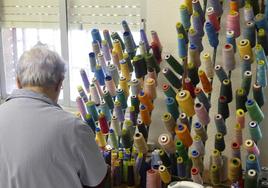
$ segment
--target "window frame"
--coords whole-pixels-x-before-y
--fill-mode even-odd
[[[65,78],[63,84],[63,100],[59,100],[59,104],[65,107],[70,108],[75,107],[75,102],[71,101],[70,94],[71,91],[70,84],[69,55],[69,40],[70,34],[69,30],[68,13],[68,1],[70,0],[59,0],[59,24],[60,34],[61,54],[62,58],[66,61],[67,65],[67,70],[65,76]],[[5,73],[5,68],[3,54],[2,32],[2,29],[0,25],[0,102],[3,98],[4,100],[7,96],[6,86]],[[146,17],[146,12],[147,2],[142,0],[141,0],[142,4],[141,5],[141,19],[145,21],[141,23],[143,24],[140,26],[145,29]]]

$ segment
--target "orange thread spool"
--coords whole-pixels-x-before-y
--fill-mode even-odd
[[[199,70],[198,73],[199,78],[201,82],[203,89],[205,93],[211,93],[212,89],[211,83],[210,82],[206,74],[203,70]]]
[[[230,11],[234,11],[238,12],[238,4],[236,0],[231,0],[229,1]]]
[[[177,136],[182,142],[184,146],[189,148],[192,145],[193,141],[193,140],[188,129],[186,125],[182,124],[180,124],[176,127],[175,131]]]
[[[140,113],[141,119],[145,125],[149,126],[151,123],[151,118],[150,113],[148,109],[145,105],[141,105],[140,108]]]
[[[154,108],[154,106],[151,100],[152,100],[147,94],[142,91],[141,91],[138,96],[138,98],[142,104],[146,106],[150,113]]]

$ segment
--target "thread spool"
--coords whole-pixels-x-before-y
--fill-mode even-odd
[[[135,56],[136,52],[136,45],[133,39],[133,37],[130,31],[125,31],[123,34],[123,38],[126,49],[126,51],[130,57],[131,59]]]
[[[236,41],[234,35],[234,31],[227,31],[226,34],[226,42],[227,44],[231,44],[233,46],[234,52],[235,54],[236,52]]]
[[[112,97],[109,92],[108,90],[104,90],[103,93],[104,93],[103,98],[105,102],[108,106],[111,111],[114,107],[114,103]]]
[[[226,79],[228,79],[228,77],[225,71],[222,67],[223,66],[217,65],[216,65],[214,69],[215,69],[215,72],[220,82],[221,82]]]
[[[224,96],[220,96],[218,100],[218,114],[221,114],[224,119],[227,119],[229,116],[229,109],[227,101],[227,98]]]
[[[109,132],[109,139],[112,146],[112,148],[118,149],[118,141],[116,137],[116,135],[113,129],[110,129]]]
[[[220,17],[223,13],[223,9],[221,4],[219,0],[208,0],[208,4],[212,7],[214,8],[215,12],[216,12],[218,17]]]
[[[251,48],[250,41],[248,39],[245,39],[241,40],[238,44],[238,48],[240,57],[242,58],[246,55],[250,55],[248,56],[253,57],[253,53]]]
[[[256,144],[253,140],[249,139],[248,139],[246,140],[245,141],[244,146],[246,150],[248,153],[249,154],[254,154],[258,157],[260,155],[260,151]]]
[[[167,84],[163,84],[162,86],[162,90],[163,90],[166,97],[168,97],[175,98],[176,96],[176,94],[174,90],[171,86]]]
[[[166,128],[172,135],[175,134],[175,129],[176,123],[172,115],[168,112],[167,112],[163,114],[161,119],[162,119],[163,122]]]
[[[251,21],[253,21],[254,17],[254,14],[252,6],[248,3],[247,2],[244,8],[244,19],[246,22]]]
[[[198,52],[202,52],[203,50],[202,40],[200,40],[200,36],[198,32],[193,28],[190,28],[188,32],[188,36],[190,43],[191,44],[190,46],[191,48],[191,45],[193,46],[197,49]],[[187,49],[187,46],[186,47]]]
[[[189,47],[188,52],[189,62],[193,62],[196,68],[197,67],[199,68],[201,65],[200,54],[199,49],[195,44],[191,43]]]
[[[165,58],[166,62],[170,65],[175,72],[181,75],[183,74],[184,70],[183,71],[183,66],[170,54],[166,55]]]
[[[235,142],[236,142],[240,145],[244,144],[243,143],[243,139],[242,128],[240,124],[236,124],[234,129],[235,131]]]
[[[178,177],[182,179],[185,179],[187,174],[186,170],[186,166],[185,162],[182,157],[178,157],[177,160],[177,167]]]
[[[184,162],[188,161],[189,158],[188,157],[187,151],[184,145],[181,140],[177,140],[176,143],[176,152],[177,156],[182,157]]]
[[[138,79],[134,79],[130,81],[130,87],[132,96],[133,95],[138,95],[140,93],[141,89],[141,84],[139,80]]]
[[[170,84],[173,84],[171,85],[177,89],[180,89],[182,85],[181,81],[170,69],[166,67],[166,68],[163,69],[162,72],[167,80],[168,80]]]
[[[257,188],[258,186],[258,176],[257,172],[253,169],[251,169],[246,172],[245,183],[244,182],[245,188]]]
[[[127,186],[130,187],[134,187],[135,185],[135,181],[134,166],[134,161],[130,160],[132,161],[128,162],[128,166],[127,169],[128,167],[127,173],[128,171],[127,176]]]
[[[116,136],[121,136],[122,132],[121,131],[121,127],[119,123],[118,118],[116,116],[112,116],[111,123],[110,128],[111,126],[111,130],[112,128]]]
[[[86,114],[85,119],[85,121],[90,128],[91,128],[95,135],[95,130],[96,126],[95,122],[91,116],[90,114]]]
[[[259,29],[257,33],[257,43],[261,45],[263,48],[265,52],[266,57],[268,54],[268,48],[267,41],[267,37],[266,33],[264,29]]]
[[[253,21],[247,21],[245,25],[245,27],[243,31],[243,38],[246,39],[250,41],[250,44],[252,48],[255,47],[256,43],[256,37],[255,22]]]
[[[208,78],[212,79],[214,75],[213,65],[210,54],[209,53],[205,53],[204,55],[203,53],[202,60],[205,65],[205,71]]]
[[[106,65],[107,67],[106,62],[102,53],[98,53],[100,54],[97,54],[97,57],[98,63],[101,67],[105,74],[107,74]]]
[[[84,88],[85,88],[88,93],[89,91],[89,89],[90,83],[88,79],[88,77],[84,69],[81,69],[80,72],[81,77],[83,82]]]
[[[84,103],[88,102],[88,98],[82,86],[77,86],[77,90],[80,96],[83,100]]]
[[[103,30],[103,36],[105,40],[106,40],[110,50],[111,52],[113,48],[112,40],[111,42],[111,37],[109,31],[110,30]]]
[[[219,150],[220,152],[224,151],[225,147],[225,143],[223,134],[218,132],[215,136],[215,149]]]
[[[119,74],[117,69],[115,65],[113,64],[109,64],[107,67],[107,74],[112,77],[113,80],[116,86],[119,84]]]
[[[173,153],[175,153],[176,149],[174,142],[171,137],[167,134],[161,134],[158,139],[158,142],[165,151],[170,154]]]
[[[97,63],[96,60],[95,53],[94,52],[90,52],[89,54],[89,58],[90,68],[91,72],[95,72],[95,67]]]
[[[99,126],[101,130],[101,132],[105,135],[107,135],[109,132],[109,126],[105,116],[104,113],[100,112],[99,114],[98,123],[99,121]]]
[[[167,154],[166,154],[164,150],[160,149],[159,151],[159,155],[162,162],[164,166],[169,167],[170,167],[171,163],[169,158]]]
[[[160,67],[158,63],[156,58],[155,57],[152,53],[146,53],[144,56],[147,66],[147,70],[151,69],[150,68],[154,69],[157,74],[160,72]]]
[[[143,41],[145,45],[146,51],[147,52],[148,52],[150,48],[148,40],[146,33],[144,29],[140,29],[140,35],[141,41]]]
[[[128,98],[129,94],[129,89],[127,79],[125,77],[121,76],[119,81],[119,85],[122,90],[123,90],[126,98]]]
[[[142,134],[140,133],[135,133],[134,136],[134,144],[138,151],[139,152],[144,153],[142,154],[146,154],[148,151],[148,147],[144,138]]]
[[[244,88],[240,88],[236,90],[236,109],[241,109],[245,112],[247,112],[247,108],[246,108],[245,104],[247,100],[247,96],[245,91]]]
[[[209,101],[207,97],[201,88],[197,87],[196,87],[194,91],[195,93],[195,94],[200,102],[203,103],[203,104],[205,107],[208,112],[211,106]]]
[[[247,157],[246,164],[246,169],[247,171],[251,169],[253,169],[257,172],[259,173],[260,171],[260,165],[257,157],[253,154],[249,154]]]
[[[86,107],[88,112],[92,117],[94,121],[98,121],[98,113],[94,102],[93,101],[89,101],[86,103]]]
[[[235,60],[234,51],[232,44],[225,44],[223,50],[222,49],[223,63],[225,71],[229,72],[230,71],[234,70],[235,68],[235,64],[236,64]]]
[[[177,137],[181,140],[184,145],[184,146],[189,148],[192,145],[193,141],[189,131],[186,125],[182,124],[179,124],[175,129],[175,130]]]
[[[218,166],[222,166],[223,165],[223,161],[220,151],[216,149],[215,148],[212,152],[211,157],[211,164],[213,165],[214,164]]]
[[[264,105],[264,99],[265,101],[264,97],[263,88],[257,83],[256,82],[253,86],[253,97],[255,101],[256,101],[260,108],[261,107]]]
[[[147,129],[145,125],[142,121],[143,120],[138,119],[137,122],[137,126],[138,130],[143,136],[146,141],[148,138],[148,133]]]
[[[130,98],[131,104],[132,107],[133,105],[135,109],[135,113],[138,114],[139,112],[139,106],[140,102],[137,96],[136,95],[132,95]]]
[[[204,126],[209,124],[210,120],[209,114],[208,113],[206,109],[203,104],[204,103],[196,103],[194,106],[195,112],[200,123]]]
[[[227,30],[231,30],[235,32],[234,33],[235,38],[239,37],[240,35],[240,19],[239,12],[233,11],[229,11],[231,12],[227,15],[226,28]]]
[[[127,62],[125,60],[121,60],[120,63],[120,67],[122,76],[126,78],[126,79],[128,82],[131,78],[130,72]]]
[[[216,48],[218,46],[219,42],[218,35],[213,26],[210,22],[206,22],[205,25],[205,29],[208,37],[209,43],[211,47]]]
[[[167,169],[164,165],[160,165],[158,169],[161,179],[163,183],[167,184],[171,182],[171,176]]]
[[[117,53],[119,60],[119,61],[123,60],[123,51],[122,46],[119,40],[117,39],[115,39],[113,43],[113,50],[116,54]]]
[[[117,32],[112,32],[111,35],[111,37],[114,43],[117,39],[120,43],[121,47],[123,51],[125,50],[125,46],[123,41],[120,36]],[[113,50],[115,47],[113,43],[113,45]]]
[[[122,108],[125,109],[127,108],[127,100],[123,90],[120,88],[118,89],[116,89],[116,93],[117,99],[121,104]]]
[[[120,63],[118,62],[120,62],[118,53],[117,52],[113,50],[112,53],[112,58],[113,64],[116,68],[120,70]]]
[[[117,99],[114,103],[114,113],[117,118],[118,118],[119,122],[123,122],[124,120],[124,114],[121,104]]]
[[[205,93],[211,93],[212,89],[212,86],[210,82],[207,77],[206,73],[202,70],[199,70],[198,73],[199,78],[201,82],[203,89]]]
[[[254,121],[250,121],[249,124],[249,132],[252,139],[253,140],[256,142],[260,141],[262,138],[262,133],[261,131],[258,123]]]
[[[189,41],[188,38],[187,32],[186,32],[184,27],[182,23],[178,22],[177,21],[176,26],[177,34],[183,34],[184,37],[182,37],[186,40],[185,41],[187,45]]]
[[[264,29],[265,30],[267,26],[266,23],[265,17],[264,14],[260,13],[258,13],[255,17],[254,19],[256,26],[258,30],[260,29]]]
[[[123,128],[122,130],[122,134],[121,138],[122,144],[124,148],[131,148],[133,143],[133,140],[128,129]]]
[[[191,159],[192,159],[193,167],[199,169],[200,173],[201,171],[201,174],[204,168],[204,166],[202,158],[200,155],[200,153],[196,150],[193,149],[190,153]]]
[[[189,91],[185,90],[181,90],[178,94],[177,92],[176,99],[179,105],[182,110],[188,117],[192,117],[195,113],[194,108],[194,102],[192,97],[191,96]]]
[[[221,114],[216,114],[214,117],[214,121],[216,126],[217,132],[221,133],[223,136],[226,135],[227,131],[225,122]]]
[[[202,16],[196,11],[194,11],[191,17],[192,21],[192,25],[193,27],[201,38],[202,37],[204,36],[203,23]]]
[[[233,142],[231,145],[232,153],[232,157],[239,158],[241,161],[241,157],[240,144],[236,143],[238,142]]]
[[[134,57],[133,60],[132,64],[133,64],[135,72],[135,75],[137,79],[142,78],[147,74],[147,68],[145,60],[143,56],[139,55],[138,55]]]
[[[100,85],[99,82],[96,77],[93,77],[92,80],[92,84],[95,86],[100,97],[103,97],[103,90],[102,90]]]
[[[166,103],[167,111],[170,113],[175,121],[177,120],[179,116],[179,112],[178,107],[176,103],[174,98],[172,98],[168,97],[168,99],[167,97],[165,101]]]
[[[187,89],[190,93],[193,99],[194,97],[195,99],[195,94],[194,89],[195,89],[192,83],[190,78],[188,77],[187,76],[184,80],[185,87],[184,85],[186,91]]]
[[[95,54],[96,55],[100,53],[100,44],[97,40],[93,40],[92,43],[92,47],[93,51]]]
[[[223,79],[220,89],[220,94],[221,96],[225,96],[226,98],[226,102],[229,103],[231,102],[233,98],[232,93],[232,87],[231,80],[229,79],[225,79],[224,81]]]
[[[205,153],[205,147],[202,141],[200,136],[198,135],[194,135],[193,139],[193,143],[192,147],[199,152],[200,156],[201,156],[203,157]]]
[[[141,55],[145,55],[147,53],[147,49],[146,49],[144,41],[140,41],[139,43],[139,47],[138,47]]]
[[[192,4],[194,12],[196,12],[200,15],[202,23],[202,25],[205,21],[205,16],[203,15],[205,15],[202,8],[199,0],[192,0]]]
[[[156,84],[154,79],[148,78],[145,80],[144,87],[144,94],[145,92],[147,96],[153,100],[155,99],[157,95],[156,88]]]
[[[212,185],[216,186],[220,184],[220,169],[217,165],[213,164],[214,165],[211,165],[209,172],[210,178],[210,182],[211,180]]]
[[[187,44],[183,34],[178,34],[178,54],[179,58],[183,59],[183,58],[187,57],[187,47],[186,43]]]
[[[202,185],[203,184],[203,180],[201,176],[198,168],[193,168],[195,167],[191,168],[191,177],[193,181],[194,182]]]
[[[243,129],[245,126],[245,113],[243,109],[237,109],[236,112],[236,121],[239,125],[240,123],[241,128]]]
[[[104,148],[107,144],[104,136],[101,130],[99,130],[101,129],[97,127],[96,130],[96,137],[97,143],[100,148]]]
[[[188,77],[190,78],[192,83],[194,87],[198,84],[200,80],[199,79],[198,73],[198,69],[193,62],[189,62],[187,66]]]
[[[100,105],[99,106],[99,110],[104,114],[107,121],[110,121],[111,119],[111,114],[110,110],[108,106],[105,102],[106,101],[101,101]]]
[[[149,110],[147,107],[148,106],[142,105],[140,107],[140,113],[141,119],[144,123],[145,125],[150,126],[151,122],[151,118]]]
[[[266,66],[265,62],[263,60],[259,60],[258,62],[257,69],[257,83],[263,87],[266,87],[267,85],[267,79]]]
[[[136,124],[137,120],[137,116],[135,111],[135,107],[133,106],[129,106],[128,109],[129,115],[129,119],[134,123],[132,124]]]
[[[76,99],[76,103],[79,111],[83,119],[85,119],[87,113],[86,112],[85,107],[83,101],[81,97],[77,97]]]
[[[251,120],[256,121],[259,123],[264,119],[264,115],[262,111],[258,105],[255,100],[249,99],[248,99],[246,103],[246,107],[249,113],[249,115],[251,119]]]
[[[181,4],[183,5],[180,5],[179,9],[179,13],[181,20],[182,24],[187,31],[189,29],[191,25],[190,20],[190,14],[188,10],[186,5],[185,4]]]
[[[267,68],[267,61],[268,63],[267,58],[264,51],[263,47],[259,44],[257,44],[255,48],[255,52],[257,61],[263,60],[265,63]]]
[[[116,87],[114,82],[111,76],[106,76],[105,79],[105,84],[107,89],[111,95],[111,96],[115,97],[113,96],[116,96]]]
[[[98,29],[92,29],[91,31],[92,39],[98,41],[99,43],[100,45],[102,41],[101,36]]]
[[[215,12],[213,7],[208,7],[206,11],[207,11],[207,14],[209,22],[211,23],[214,28],[216,32],[219,32],[220,28],[220,24],[218,20],[216,12]]]
[[[196,134],[200,136],[202,141],[205,143],[208,138],[207,134],[204,127],[198,122],[197,121],[194,125],[194,130]]]
[[[253,62],[250,57],[249,55],[245,55],[242,60],[241,68],[241,72],[242,78],[244,77],[244,73],[247,71],[251,71],[251,63]]]
[[[151,33],[153,43],[155,43],[159,48],[161,52],[162,50],[162,45],[158,36],[157,32],[152,30]]]
[[[162,58],[161,54],[162,50],[158,45],[156,42],[152,42],[151,45],[151,47],[153,54],[155,57],[159,65],[161,63],[162,59]]]
[[[90,96],[92,101],[97,105],[101,104],[100,103],[100,99],[97,89],[94,84],[91,84],[90,87],[90,92],[91,96]]]
[[[235,0],[230,0],[229,2],[229,6],[231,11],[238,11],[239,10],[239,6],[237,1]]]
[[[147,107],[150,113],[154,108],[154,106],[151,100],[152,100],[147,94],[142,91],[141,91],[138,96],[139,101]]]
[[[245,90],[247,97],[250,91],[252,76],[252,72],[250,71],[246,71],[245,70],[244,75],[241,86]]]
[[[228,176],[229,180],[233,182],[234,182],[238,181],[241,177],[242,174],[241,163],[240,159],[236,158],[231,158],[229,161]]]
[[[159,182],[158,178],[161,178],[158,176],[160,176],[158,171],[153,169],[149,169],[148,171],[147,169],[146,182],[146,187],[148,188],[152,188],[159,187]]]
[[[187,126],[190,132],[191,129],[189,121],[186,114],[184,113],[180,113],[179,118],[179,122],[183,124],[187,125]]]
[[[105,78],[104,73],[101,66],[97,64],[95,70],[95,76],[99,82],[100,85],[103,86],[105,85],[105,80],[104,82]]]

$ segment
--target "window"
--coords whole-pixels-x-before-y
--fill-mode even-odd
[[[139,37],[140,21],[142,17],[142,0],[50,0],[29,0],[25,1],[17,0],[2,0],[0,3],[0,28],[1,34],[0,39],[3,48],[0,53],[0,58],[4,63],[0,64],[0,74],[5,73],[0,77],[1,85],[1,90],[4,95],[9,94],[15,87],[15,67],[21,54],[26,50],[34,46],[37,42],[41,42],[47,44],[49,48],[58,52],[68,61],[68,65],[69,71],[66,76],[66,81],[63,94],[59,97],[63,100],[64,105],[68,106],[73,102],[78,94],[76,87],[83,84],[80,75],[80,69],[84,68],[88,74],[90,80],[93,76],[90,69],[88,54],[92,51],[92,41],[91,30],[95,28],[99,29],[102,34],[103,29],[108,29],[110,33],[114,31],[118,32],[122,38],[122,28],[121,23],[124,19],[129,23],[135,42],[139,42]]]

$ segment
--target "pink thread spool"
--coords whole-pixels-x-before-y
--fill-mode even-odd
[[[146,188],[161,188],[161,180],[158,170],[152,169],[148,169],[146,175],[147,173]]]
[[[245,113],[243,109],[238,109],[236,112],[236,119],[237,123],[239,123],[242,129],[245,127]]]
[[[79,111],[83,119],[85,119],[86,114],[87,114],[83,101],[81,97],[80,96],[76,98],[76,103]]]
[[[106,76],[105,81],[105,85],[107,89],[111,95],[112,96],[116,96],[116,87],[114,82],[111,76]]]
[[[216,32],[218,32],[220,29],[220,24],[218,20],[216,12],[215,12],[213,7],[209,7],[208,6],[207,11],[208,18],[210,22],[213,26]]]
[[[170,136],[169,134],[161,134],[158,139],[159,144],[162,146],[167,153],[175,153],[176,149],[175,143],[174,142]]]
[[[259,149],[254,141],[250,139],[249,139],[245,141],[245,148],[249,154],[255,154],[257,156],[261,155],[260,154],[260,153]]]
[[[194,97],[195,99],[195,92],[194,91],[195,89],[192,83],[190,78],[188,77],[186,77],[184,81],[185,83],[185,89],[189,91],[193,99]]]
[[[227,30],[233,30],[234,32],[235,39],[236,38],[240,36],[240,22],[239,13],[235,11],[231,11],[227,16],[226,27]]]
[[[100,85],[99,82],[96,77],[93,77],[92,80],[93,85],[94,84],[97,89],[98,93],[102,98],[104,94],[103,95],[103,90],[102,90]]]
[[[199,169],[198,168],[194,168],[194,166],[191,170],[191,177],[193,181],[194,182],[202,185],[203,184],[203,180],[199,172]]]
[[[94,84],[91,84],[90,87],[90,96],[92,101],[97,105],[101,104],[100,103],[100,99],[97,89]]]
[[[224,68],[227,72],[235,69],[235,58],[233,46],[232,44],[225,44],[225,45],[222,50],[223,60],[223,62]]]
[[[194,106],[195,111],[198,118],[200,122],[203,126],[208,125],[210,121],[210,118],[208,113],[206,109],[203,104],[204,103],[196,103]]]

